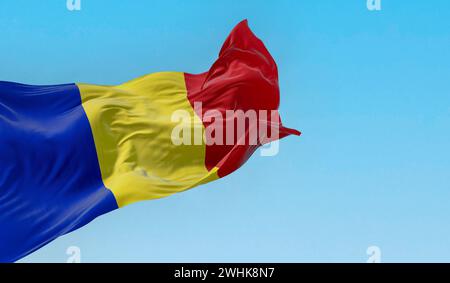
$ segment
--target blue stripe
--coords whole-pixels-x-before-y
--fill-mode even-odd
[[[103,184],[90,125],[81,103],[79,88],[74,84],[51,86],[32,86],[6,82],[0,82],[0,262],[13,262],[27,255],[58,237],[78,228],[88,223],[98,216],[117,208],[117,203],[113,195]]]

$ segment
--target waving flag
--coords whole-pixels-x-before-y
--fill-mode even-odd
[[[0,262],[14,262],[58,237],[83,226],[101,215],[134,202],[159,198],[189,189],[227,175],[241,166],[260,145],[299,132],[283,127],[278,116],[279,96],[277,67],[269,52],[243,21],[235,27],[222,47],[219,57],[208,72],[196,75],[178,72],[165,72],[150,74],[117,86],[104,86],[84,84],[71,84],[51,86],[33,86],[0,81]],[[255,111],[258,125],[250,124],[244,132],[234,125],[235,118],[250,110]],[[270,125],[272,136],[267,132],[254,143],[244,141],[252,139],[252,132]],[[263,110],[270,110],[272,115],[264,115]],[[223,128],[225,133],[220,139],[219,130]],[[183,120],[183,113],[192,119]]]

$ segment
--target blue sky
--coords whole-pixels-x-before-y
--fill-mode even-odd
[[[303,131],[301,138],[291,137],[281,141],[279,154],[274,157],[262,157],[256,154],[239,170],[226,178],[168,198],[135,204],[102,216],[83,228],[59,239],[24,259],[24,262],[66,262],[68,246],[80,246],[82,262],[113,261],[134,262],[366,262],[366,248],[376,245],[380,248],[382,262],[415,261],[450,262],[450,33],[450,2],[443,0],[424,1],[382,0],[382,11],[368,11],[365,0],[219,1],[157,1],[81,0],[82,11],[67,11],[65,0],[40,1],[4,0],[0,3],[0,80],[37,84],[80,82],[99,84],[117,84],[147,73],[165,71],[204,72],[214,62],[222,43],[235,24],[247,17],[254,32],[263,40],[278,64],[281,90],[281,114],[285,125]]]

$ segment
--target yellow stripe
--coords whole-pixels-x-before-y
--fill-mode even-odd
[[[103,181],[106,187],[112,191],[120,207],[142,200],[161,198],[177,192],[183,191],[218,178],[217,169],[209,171],[205,168],[205,145],[174,145],[171,139],[172,130],[179,123],[171,121],[171,116],[174,111],[182,109],[189,112],[194,119],[194,126],[201,126],[204,132],[203,124],[194,111],[187,98],[187,92],[183,73],[173,72],[162,72],[148,75],[118,86],[102,86],[82,84],[78,84],[84,109],[91,125]]]

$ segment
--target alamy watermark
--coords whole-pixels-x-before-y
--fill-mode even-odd
[[[66,263],[81,263],[81,249],[77,246],[71,246],[66,249],[66,255],[70,256],[66,259]]]
[[[67,0],[66,2],[66,6],[69,11],[80,11],[81,9],[81,0]]]
[[[381,249],[377,246],[369,246],[366,251],[366,252],[369,257],[366,262],[369,263],[381,263]]]
[[[171,140],[174,145],[231,145],[246,145],[253,146],[264,145],[261,150],[261,156],[274,156],[279,152],[280,122],[279,114],[277,110],[230,110],[220,111],[216,109],[208,110],[203,114],[202,102],[194,102],[194,108],[195,112],[201,120],[195,118],[189,111],[183,110],[177,110],[172,113],[171,121],[178,124],[173,129],[171,135]],[[206,125],[203,130],[204,123]]]
[[[66,6],[69,11],[80,11],[81,9],[81,0],[66,0]],[[373,11],[380,11],[381,9],[381,0],[366,0],[366,5],[368,10]]]
[[[367,0],[366,5],[368,10],[371,11],[380,11],[381,9],[381,0]]]

